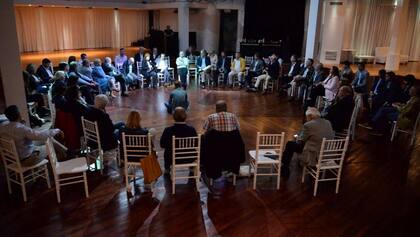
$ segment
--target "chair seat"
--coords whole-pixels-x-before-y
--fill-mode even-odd
[[[28,170],[40,167],[45,165],[48,164],[49,161],[47,159],[43,159],[33,164],[27,165],[26,166],[24,162],[21,163],[22,172],[24,172]],[[18,171],[17,165],[16,164],[12,164],[7,167],[10,168],[10,169]]]
[[[197,166],[197,162],[193,162],[191,163],[179,164],[175,164],[175,166],[176,168],[181,167],[193,167]]]
[[[329,162],[325,162],[321,163],[321,165],[320,169],[333,169],[338,168],[336,169],[340,168],[340,165],[338,164],[334,161],[327,161]],[[316,165],[317,167],[320,165]]]
[[[85,171],[88,170],[87,162],[85,157],[79,157],[81,158],[76,158],[69,160],[61,162],[57,162],[57,164],[56,171],[58,175],[63,174],[80,173]]]
[[[260,164],[274,164],[279,163],[279,160],[277,159],[275,160],[264,156],[267,155],[277,155],[277,153],[273,150],[265,150],[259,152],[258,157],[257,163]],[[256,158],[256,150],[251,150],[250,149],[249,154],[251,157],[251,158],[255,160]]]

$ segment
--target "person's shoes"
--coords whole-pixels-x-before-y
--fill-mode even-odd
[[[362,124],[358,124],[358,126],[359,126],[366,129],[370,130],[374,129],[368,124],[370,123],[364,123]]]

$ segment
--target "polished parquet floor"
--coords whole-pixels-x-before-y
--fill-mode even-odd
[[[118,169],[113,161],[108,162],[103,176],[98,172],[88,173],[90,197],[85,199],[82,185],[68,186],[62,190],[62,204],[57,204],[54,188],[48,189],[45,183],[41,181],[28,185],[28,203],[23,203],[20,190],[14,185],[12,196],[8,194],[4,174],[0,178],[0,236],[137,236],[164,237],[215,236],[237,237],[306,236],[322,237],[329,236],[420,236],[420,157],[419,140],[413,150],[407,147],[408,139],[401,135],[393,145],[385,138],[371,137],[359,127],[344,166],[340,194],[334,194],[334,184],[322,183],[316,197],[312,197],[313,181],[308,179],[304,184],[300,183],[301,170],[293,161],[290,179],[282,179],[280,190],[275,190],[275,179],[259,178],[257,191],[252,191],[249,178],[239,178],[236,187],[222,179],[215,182],[215,193],[209,194],[205,185],[200,185],[199,193],[195,192],[194,183],[178,182],[176,195],[170,195],[170,181],[162,177],[157,182],[155,194],[143,192],[143,180],[137,181],[135,197],[128,201],[125,189],[122,170]],[[241,128],[247,150],[254,147],[257,131],[274,133],[285,131],[289,140],[301,126],[303,112],[298,104],[287,102],[286,98],[273,95],[263,95],[235,90],[202,90],[191,87],[189,91],[191,106],[188,120],[199,132],[206,116],[214,111],[214,103],[220,99],[226,99],[229,109],[239,116]],[[161,88],[156,90],[148,89],[133,92],[129,98],[116,98],[107,109],[114,121],[123,120],[132,108],[141,111],[143,126],[157,129],[156,145],[164,128],[172,123],[172,118],[166,114],[163,104],[171,89]],[[161,148],[157,145],[160,163],[164,156]]]

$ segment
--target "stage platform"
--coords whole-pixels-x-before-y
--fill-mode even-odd
[[[280,190],[275,189],[276,178],[258,178],[256,191],[252,190],[252,179],[244,177],[238,179],[236,187],[223,178],[215,181],[212,194],[202,182],[197,193],[195,183],[184,180],[177,181],[176,194],[172,196],[170,179],[163,176],[158,179],[154,193],[145,192],[142,178],[136,181],[135,196],[128,201],[126,193],[123,168],[117,168],[115,160],[107,160],[103,176],[98,172],[88,172],[90,198],[85,198],[82,185],[65,186],[61,192],[61,204],[57,204],[55,188],[48,189],[44,181],[27,184],[28,202],[23,204],[21,190],[13,184],[13,195],[8,194],[3,171],[0,175],[0,209],[2,214],[0,220],[0,236],[123,236],[196,237],[201,236],[248,237],[311,236],[333,237],[370,236],[420,236],[419,222],[420,218],[420,139],[412,149],[408,148],[407,136],[400,135],[393,144],[385,137],[370,137],[364,129],[356,128],[356,140],[352,142],[344,166],[339,194],[334,193],[335,183],[320,183],[317,197],[313,197],[313,179],[307,178],[305,183],[301,184],[302,169],[294,160],[291,165],[291,176],[287,179],[282,178]],[[256,133],[285,133],[289,141],[301,127],[303,112],[300,105],[294,102],[288,102],[286,97],[278,97],[273,94],[264,95],[236,90],[201,90],[193,86],[187,90],[190,101],[187,123],[193,126],[201,133],[204,119],[215,110],[215,102],[220,99],[227,100],[228,110],[238,115],[247,154],[249,149],[255,149]],[[141,113],[143,127],[156,129],[154,144],[163,168],[163,149],[158,145],[163,129],[173,124],[172,116],[168,115],[163,104],[168,98],[172,88],[135,90],[129,97],[117,97],[107,109],[113,121],[125,121],[128,113],[135,108]]]
[[[48,57],[53,63],[54,66],[63,61],[67,61],[70,55],[74,55],[79,60],[81,53],[86,53],[90,59],[99,58],[103,59],[104,57],[109,56],[113,61],[115,56],[119,53],[119,48],[105,48],[101,49],[91,49],[69,50],[59,51],[43,52],[39,52],[25,53],[21,54],[21,65],[23,70],[27,64],[32,63],[39,65],[42,59]],[[413,74],[420,81],[420,62],[408,62],[410,63],[400,65],[400,69],[396,73],[399,75]],[[371,75],[377,75],[379,70],[384,68],[384,64],[366,64],[366,68]],[[134,56],[134,54],[138,52],[138,47],[126,47],[126,52],[129,57]],[[356,66],[352,65],[353,70],[356,70]]]

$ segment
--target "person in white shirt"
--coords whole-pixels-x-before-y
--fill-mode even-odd
[[[164,75],[165,83],[165,84],[169,84],[170,82],[170,75],[168,69],[168,62],[164,53],[162,53],[156,60],[156,67],[158,71],[158,73],[162,73]]]
[[[120,48],[120,54],[115,56],[115,67],[120,70],[121,70],[124,64],[128,59],[124,48]]]
[[[183,88],[186,89],[187,85],[187,78],[189,63],[189,61],[187,57],[185,57],[185,55],[183,51],[180,51],[179,56],[176,60],[177,70],[177,72],[180,77],[181,83]]]
[[[58,135],[58,134],[62,136],[62,132],[58,129],[52,129],[41,131],[34,130],[27,126],[22,119],[19,109],[16,105],[12,105],[7,107],[5,111],[5,115],[9,121],[1,123],[0,128],[0,136],[14,140],[17,151],[19,158],[24,166],[37,163],[46,157],[45,146],[38,146],[34,145],[33,141],[45,141],[49,138]]]

